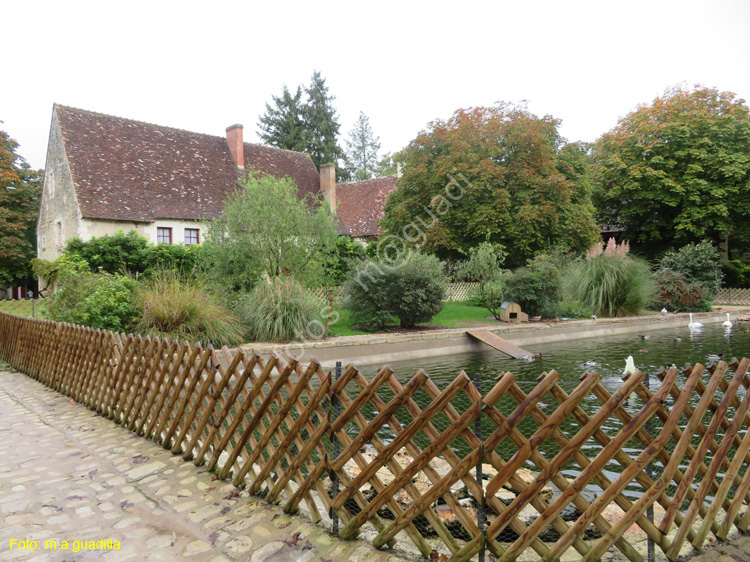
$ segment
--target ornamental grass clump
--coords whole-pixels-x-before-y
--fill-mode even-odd
[[[246,327],[251,341],[283,342],[296,340],[301,341],[312,339],[319,339],[325,336],[326,328],[322,303],[298,282],[291,278],[276,278],[272,280],[262,281],[250,292],[240,299],[236,311]]]
[[[142,315],[134,328],[141,333],[159,338],[164,337],[181,341],[186,340],[192,343],[197,341],[205,345],[212,344],[217,347],[224,345],[238,345],[244,341],[244,332],[241,322],[228,308],[223,305],[205,283],[195,278],[181,276],[176,270],[159,270],[154,273],[151,278],[140,286],[137,295],[137,303]]]
[[[585,257],[574,262],[567,271],[564,280],[565,292],[570,299],[587,304],[595,315],[606,317],[636,315],[651,301],[652,289],[651,273],[648,264],[643,260],[630,254],[627,242],[618,245],[612,237],[605,247],[600,243],[590,248]]]

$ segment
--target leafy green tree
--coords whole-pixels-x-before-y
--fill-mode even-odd
[[[488,242],[483,242],[468,250],[469,259],[461,264],[460,270],[461,277],[471,282],[477,282],[478,286],[472,298],[475,303],[486,308],[493,315],[495,319],[500,320],[500,311],[504,290],[503,273],[502,266],[506,257],[507,253],[502,245]]]
[[[0,284],[14,285],[32,282],[31,261],[36,256],[36,223],[43,180],[43,171],[31,170],[27,163],[15,152],[19,145],[5,132],[0,129]]]
[[[379,177],[398,174],[398,166],[400,153],[393,154],[387,151],[379,160],[375,169],[375,176]]]
[[[258,124],[260,137],[265,144],[278,148],[297,151],[305,151],[307,147],[307,139],[304,116],[304,104],[301,99],[302,91],[300,85],[292,95],[285,84],[280,97],[272,96],[273,106],[266,103],[266,113],[260,116]]]
[[[291,276],[307,286],[323,282],[326,264],[338,237],[332,217],[323,203],[309,196],[300,201],[296,185],[288,178],[278,179],[272,176],[249,173],[240,183],[240,188],[226,199],[222,216],[208,224],[208,232],[202,254],[207,262],[204,266],[217,282],[231,289],[248,291],[254,287],[264,273],[273,278]]]
[[[522,108],[501,104],[496,106],[457,110],[448,121],[436,120],[400,153],[404,166],[398,189],[388,198],[381,224],[388,234],[405,238],[411,244],[444,257],[458,256],[485,239],[507,247],[509,265],[520,265],[550,245],[558,244],[581,252],[597,240],[599,233],[585,189],[557,169],[558,151],[563,142],[557,131],[559,121],[549,116],[540,118]]]
[[[347,149],[347,153],[346,158],[349,165],[350,173],[353,173],[353,179],[359,181],[372,178],[378,167],[378,152],[381,146],[378,137],[375,136],[369,123],[369,119],[361,110],[358,118],[346,141]]]
[[[698,86],[691,91],[680,88],[669,90],[650,105],[641,106],[620,120],[616,127],[598,139],[596,158],[599,166],[598,205],[603,222],[623,226],[630,240],[641,244],[671,248],[708,238],[727,245],[730,233],[741,242],[750,241],[750,226],[745,219],[750,209],[750,121],[747,104],[732,93]],[[729,259],[725,250],[722,260]]]

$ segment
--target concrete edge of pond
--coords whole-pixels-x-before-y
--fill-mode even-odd
[[[304,363],[315,357],[325,368],[333,367],[336,361],[341,361],[344,366],[350,363],[361,365],[376,364],[453,354],[489,350],[488,346],[467,335],[467,327],[426,330],[403,334],[390,334],[386,333],[336,337],[320,340],[284,344],[250,343],[240,347],[245,352],[257,351],[262,354],[276,352],[284,356],[293,356]],[[516,324],[487,325],[473,328],[487,330],[500,336],[517,346],[525,348],[532,352],[544,352],[539,346],[545,343],[683,327],[688,330],[689,317],[686,313],[632,317],[559,321],[552,323],[539,322]],[[727,312],[731,312],[735,322],[738,315],[750,314],[750,307],[722,307],[721,311],[702,313],[692,313],[695,320],[704,324],[716,324],[725,321]]]

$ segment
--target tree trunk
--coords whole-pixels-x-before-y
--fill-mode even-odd
[[[729,242],[729,234],[723,236],[719,242],[720,258],[720,263],[723,265],[727,265],[729,262],[728,250]]]

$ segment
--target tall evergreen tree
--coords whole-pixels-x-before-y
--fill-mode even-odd
[[[343,150],[338,146],[338,136],[340,128],[336,111],[332,103],[336,98],[329,95],[327,86],[319,71],[314,71],[311,81],[310,86],[305,89],[308,99],[307,103],[303,111],[307,137],[307,150],[316,166],[328,163],[337,163],[345,157]]]
[[[378,167],[378,152],[381,146],[379,141],[379,137],[375,136],[369,123],[369,119],[361,110],[358,118],[349,134],[349,138],[346,140],[347,150],[346,156],[349,167],[354,179],[358,181],[372,178]]]
[[[272,96],[273,104],[266,104],[266,112],[258,118],[259,137],[266,145],[308,153],[318,169],[322,164],[331,163],[336,164],[339,177],[346,180],[349,172],[342,165],[345,158],[344,152],[338,144],[338,136],[340,128],[336,111],[332,103],[335,97],[329,95],[327,86],[319,71],[314,71],[310,85],[304,88],[306,100],[302,100],[303,87],[299,86],[293,96],[285,86],[280,97]]]
[[[280,97],[272,96],[273,106],[266,104],[266,113],[260,116],[258,124],[260,137],[265,144],[279,148],[304,152],[307,148],[307,143],[304,118],[303,114],[304,106],[301,100],[302,93],[301,86],[297,87],[296,92],[292,95],[285,84]]]

